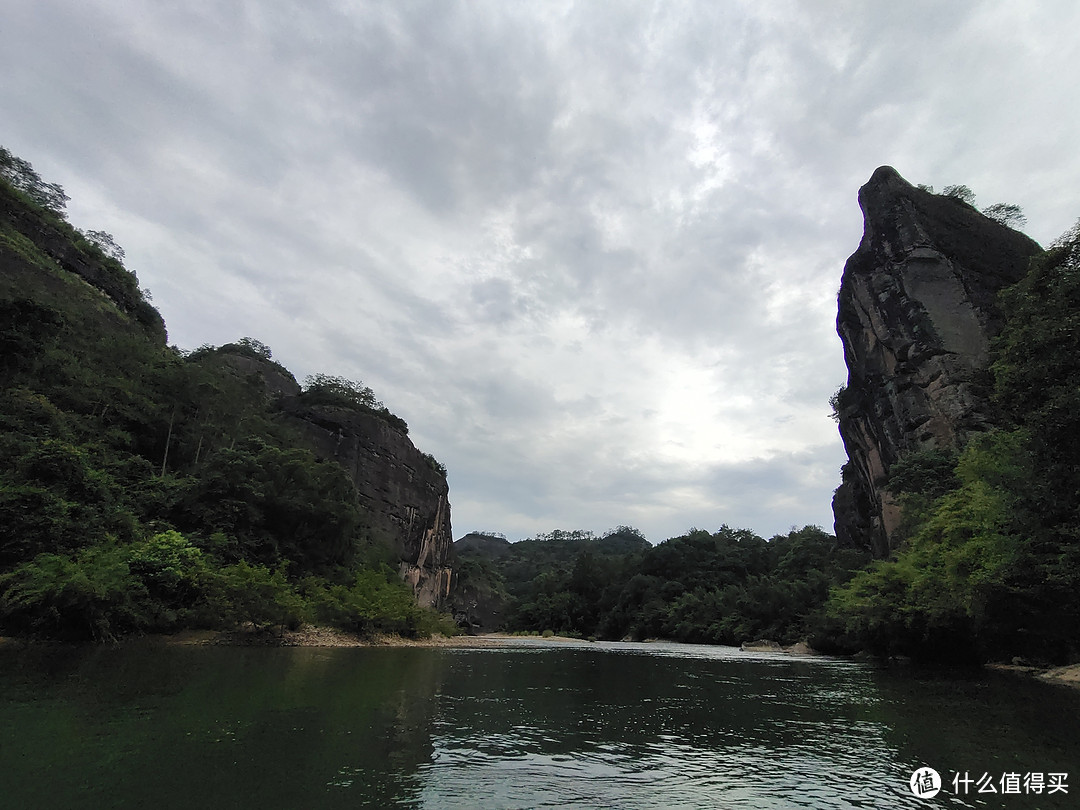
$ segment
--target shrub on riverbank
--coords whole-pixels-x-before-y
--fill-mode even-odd
[[[140,543],[91,546],[72,555],[41,554],[0,577],[0,621],[9,632],[60,639],[107,641],[132,633],[174,632],[187,626],[226,630],[244,623],[291,628],[313,622],[364,635],[387,633],[413,638],[454,631],[447,619],[416,604],[408,587],[388,570],[337,571],[336,579],[309,575],[298,581],[289,580],[284,566],[273,568],[244,561],[224,565],[180,533],[169,530]]]

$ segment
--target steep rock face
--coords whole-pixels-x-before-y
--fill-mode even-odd
[[[900,511],[885,489],[890,467],[905,454],[921,450],[959,448],[970,434],[990,427],[988,360],[990,341],[1002,326],[995,302],[999,290],[1020,280],[1040,246],[1024,235],[992,221],[962,201],[929,193],[907,183],[892,167],[880,167],[858,194],[865,221],[862,241],[845,266],[838,299],[837,330],[843,343],[850,379],[839,399],[839,428],[849,459],[833,504],[837,539],[844,545],[871,549],[878,557],[888,556]]]
[[[411,585],[419,603],[434,607],[440,606],[449,593],[453,544],[446,477],[413,444],[406,434],[376,415],[352,410],[305,406],[299,399],[285,397],[280,406],[292,418],[320,457],[337,460],[350,474],[369,522],[365,529],[373,538],[387,542],[400,553],[399,574]]]
[[[450,590],[453,547],[447,479],[412,442],[406,434],[375,414],[348,409],[306,405],[300,398],[300,387],[290,373],[272,361],[231,354],[227,362],[240,376],[259,375],[267,393],[305,437],[320,458],[336,460],[350,474],[368,522],[364,528],[372,538],[386,543],[399,554],[399,574],[410,584],[419,604],[440,608]]]

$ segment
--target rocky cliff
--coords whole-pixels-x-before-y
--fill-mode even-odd
[[[389,543],[399,554],[399,573],[412,587],[419,603],[438,608],[449,593],[453,543],[446,476],[412,442],[404,432],[374,414],[350,410],[306,406],[297,398],[282,400],[283,410],[292,417],[320,456],[337,460],[352,477],[360,501],[368,517],[367,532],[375,539]]]
[[[278,406],[320,458],[337,460],[350,475],[367,520],[364,530],[372,539],[386,544],[398,554],[400,576],[411,585],[419,604],[440,608],[450,591],[453,547],[447,479],[443,470],[438,469],[433,460],[416,448],[404,430],[375,412],[306,404],[294,377],[274,362],[238,355],[230,357],[230,364],[239,375],[260,374],[268,396],[278,402]]]
[[[864,233],[860,245],[845,265],[838,300],[837,330],[843,345],[850,378],[838,397],[839,428],[849,459],[833,503],[837,541],[847,546],[871,549],[877,557],[889,555],[899,519],[899,508],[885,489],[891,465],[913,451],[959,448],[971,433],[987,429],[991,421],[987,371],[990,341],[1002,326],[995,302],[999,290],[1021,279],[1039,246],[1029,238],[986,217],[960,199],[932,194],[909,184],[892,167],[880,167],[858,193],[864,217]]]

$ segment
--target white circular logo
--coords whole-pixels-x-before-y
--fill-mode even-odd
[[[922,767],[913,772],[909,781],[910,791],[918,798],[933,798],[940,792],[942,784],[940,774],[935,770],[928,767]]]

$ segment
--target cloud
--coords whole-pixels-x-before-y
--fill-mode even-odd
[[[549,3],[300,3],[204,5],[14,0],[0,32],[0,141],[68,189],[74,223],[112,232],[167,320],[172,341],[187,348],[252,335],[300,377],[319,371],[361,379],[409,423],[415,442],[447,464],[457,533],[480,527],[519,537],[553,528],[638,525],[655,541],[695,526],[735,525],[768,535],[804,523],[830,524],[829,502],[844,455],[826,401],[846,375],[833,324],[839,273],[862,233],[855,193],[877,165],[891,163],[914,182],[969,184],[985,203],[1007,200],[1024,205],[1035,237],[1045,242],[1073,223],[1080,112],[1059,97],[1080,78],[1070,35],[1080,18],[1074,4],[939,4]]]

